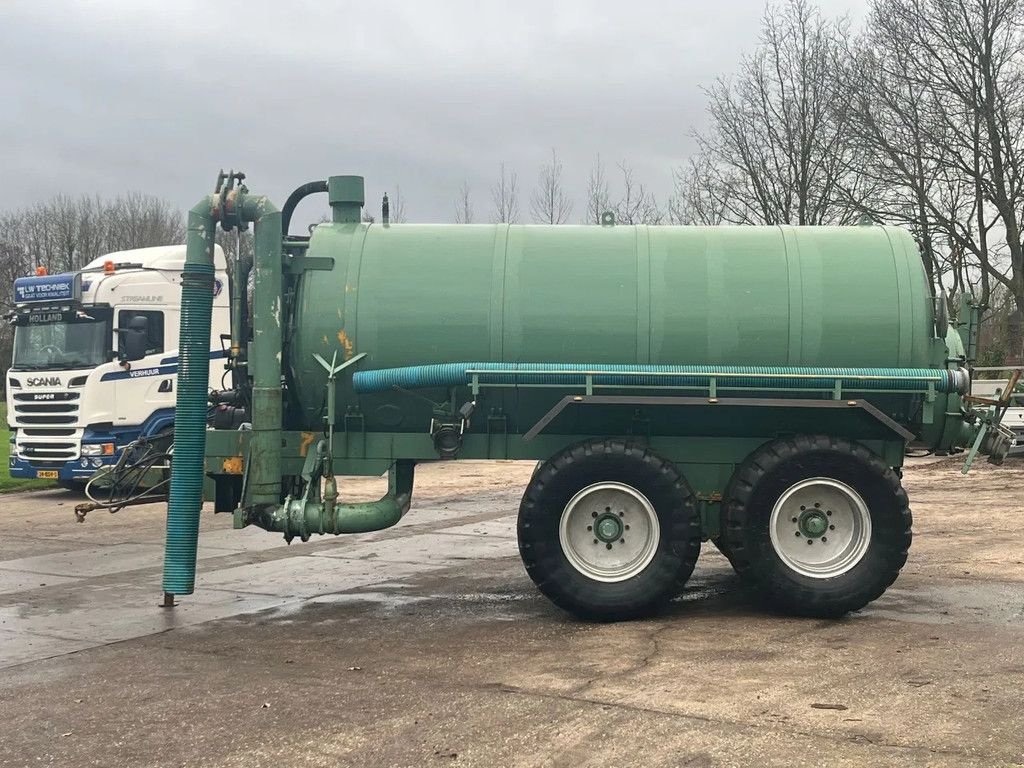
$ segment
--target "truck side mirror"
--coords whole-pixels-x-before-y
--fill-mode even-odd
[[[118,357],[122,362],[138,360],[145,357],[147,340],[145,331],[141,331],[133,328],[114,329],[118,336],[118,344],[119,348]]]
[[[139,360],[145,357],[147,340],[145,334],[130,329],[123,337],[125,356],[129,361]]]

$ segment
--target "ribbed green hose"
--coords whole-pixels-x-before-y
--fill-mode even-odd
[[[168,506],[163,583],[164,592],[177,595],[193,593],[199,518],[202,499],[210,355],[209,345],[213,294],[214,264],[186,262],[182,276],[182,287],[176,404],[174,431],[174,455]]]

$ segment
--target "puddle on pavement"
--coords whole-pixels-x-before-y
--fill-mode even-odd
[[[937,584],[924,584],[901,587],[899,583],[888,589],[884,596],[861,611],[859,615],[920,623],[940,624],[953,623],[1024,624],[1024,585],[1004,582],[979,582],[944,582]]]

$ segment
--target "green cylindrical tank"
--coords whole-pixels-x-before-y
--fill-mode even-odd
[[[416,463],[441,459],[520,459],[538,462],[521,502],[516,532],[529,577],[557,604],[582,617],[613,619],[647,615],[680,594],[706,539],[714,542],[743,580],[773,604],[803,615],[836,616],[863,607],[893,582],[906,560],[912,518],[899,475],[908,442],[942,450],[969,444],[998,461],[1008,447],[997,404],[982,412],[967,398],[978,311],[964,304],[954,334],[935,326],[931,293],[914,242],[906,231],[880,226],[831,228],[458,225],[391,225],[360,222],[364,188],[360,177],[337,177],[300,186],[280,212],[221,174],[216,193],[201,204],[203,232],[257,222],[253,312],[233,327],[231,367],[249,373],[232,398],[251,419],[251,431],[190,423],[184,437],[206,448],[205,474],[217,510],[234,512],[236,526],[254,525],[304,540],[315,534],[364,532],[394,525],[411,507]],[[299,199],[326,190],[334,215],[308,238],[282,236]],[[388,492],[376,502],[344,502],[336,475],[388,472]],[[189,263],[209,261],[209,238],[189,238]],[[194,532],[199,500],[185,497],[177,507]],[[184,370],[193,408],[207,382]],[[194,547],[175,563],[187,577],[194,571]],[[209,328],[184,329],[205,342]]]
[[[396,225],[329,223],[314,229],[306,257],[334,259],[333,270],[306,272],[299,283],[289,358],[298,402],[305,406],[302,429],[318,426],[325,375],[312,356],[367,354],[361,370],[454,361],[745,365],[920,368],[943,363],[932,358],[934,329],[931,297],[915,243],[905,230],[889,227],[652,227],[644,226]]]

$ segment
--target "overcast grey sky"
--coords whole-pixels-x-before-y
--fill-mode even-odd
[[[491,214],[490,188],[501,160],[519,172],[523,213],[540,165],[554,146],[564,162],[567,186],[577,201],[572,220],[579,220],[587,172],[597,152],[610,164],[626,159],[663,203],[671,187],[671,172],[692,150],[691,130],[705,123],[701,86],[734,69],[741,54],[756,45],[763,0],[588,2],[324,2],[192,2],[184,0],[0,1],[0,209],[18,208],[61,192],[112,195],[132,189],[160,194],[184,209],[210,190],[220,166],[246,170],[251,188],[281,200],[301,182],[343,172],[365,175],[370,209],[378,209],[381,192],[400,184],[410,220],[451,221],[458,189],[465,180],[471,187],[478,221]],[[864,0],[819,0],[825,13],[863,15]]]

